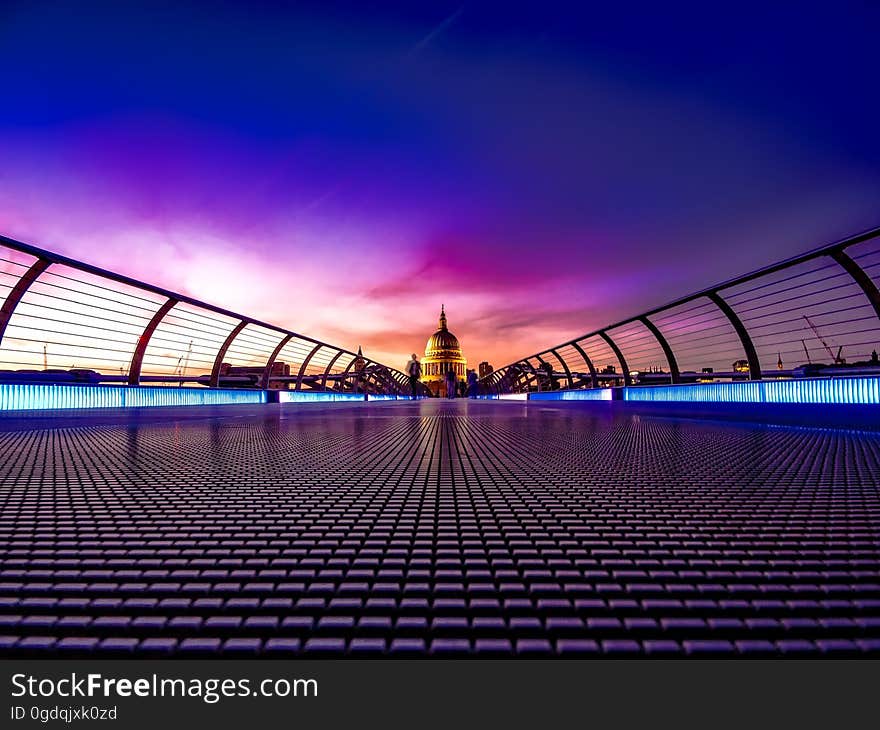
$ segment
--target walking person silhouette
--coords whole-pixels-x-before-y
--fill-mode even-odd
[[[445,373],[445,379],[447,395],[447,398],[454,399],[456,396],[457,384],[458,386],[456,375],[453,369],[451,368]]]
[[[478,392],[478,378],[476,372],[473,370],[469,370],[467,374],[467,394],[469,398],[473,399],[477,398]]]
[[[405,367],[405,372],[408,376],[411,389],[411,398],[415,400],[418,396],[418,387],[422,371],[421,364],[418,360],[417,354],[413,353],[410,360]]]

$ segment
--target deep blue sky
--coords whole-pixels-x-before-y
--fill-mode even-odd
[[[6,2],[0,5],[0,86],[5,104],[0,120],[0,230],[350,346],[360,343],[391,358],[421,347],[443,300],[470,359],[508,360],[731,275],[880,223],[880,161],[877,33],[880,9],[876,3],[734,5],[723,11],[704,2],[585,7],[587,3],[327,2],[304,3]]]

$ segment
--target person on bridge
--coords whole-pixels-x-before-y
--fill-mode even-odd
[[[476,372],[473,370],[469,370],[467,374],[467,393],[469,398],[474,399],[478,396],[478,380]]]
[[[418,360],[417,354],[413,353],[410,360],[405,367],[405,372],[408,376],[411,389],[411,395],[412,399],[416,399],[418,396],[418,387],[422,371],[421,364]]]
[[[454,399],[456,396],[456,392],[458,384],[456,374],[451,367],[445,374],[445,381],[447,394],[447,398]]]

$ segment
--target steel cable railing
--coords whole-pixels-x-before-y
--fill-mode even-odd
[[[487,394],[561,389],[582,389],[624,385],[775,379],[880,373],[880,290],[880,229],[873,229],[711,287],[513,362],[486,376],[480,383]]]
[[[356,353],[198,300],[86,264],[0,235],[0,383],[67,383],[71,382],[272,389],[304,391],[356,392],[380,394],[409,394],[408,380],[402,373]]]

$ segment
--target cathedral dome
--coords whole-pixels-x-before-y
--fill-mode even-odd
[[[425,350],[425,356],[422,362],[422,381],[435,396],[444,390],[447,373],[453,372],[458,380],[464,380],[467,373],[466,366],[467,362],[463,355],[458,338],[448,330],[445,307],[441,307],[438,329],[428,339]]]
[[[445,312],[445,307],[442,307],[439,322],[439,328],[428,340],[426,345],[425,352],[425,357],[432,357],[443,354],[448,354],[461,357],[461,349],[460,344],[456,336],[448,330]]]
[[[435,332],[428,340],[425,351],[426,356],[430,356],[433,352],[440,351],[446,351],[451,350],[460,351],[460,345],[458,340],[455,335],[447,330],[440,329]]]

